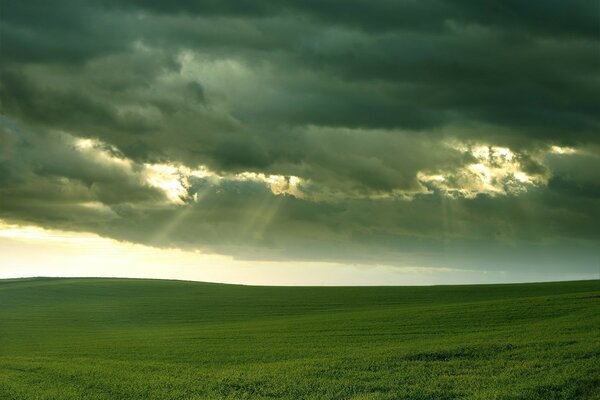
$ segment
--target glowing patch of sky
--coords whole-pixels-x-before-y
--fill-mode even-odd
[[[239,260],[226,256],[170,249],[162,249],[117,241],[90,234],[43,229],[38,227],[10,224],[0,220],[0,279],[39,276],[74,277],[127,277],[161,279],[174,279],[256,285],[424,285],[439,284],[492,283],[508,281],[508,275],[502,271],[478,271],[461,269],[408,266],[403,267],[383,265],[354,265],[325,262],[273,261],[259,261]],[[520,281],[532,280],[532,276],[522,275]],[[520,280],[512,274],[510,281]]]

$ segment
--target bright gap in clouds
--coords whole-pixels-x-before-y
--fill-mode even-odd
[[[404,267],[381,265],[351,265],[326,262],[266,261],[237,260],[232,257],[171,249],[161,249],[103,238],[93,234],[44,229],[39,227],[10,224],[0,220],[0,279],[41,276],[72,277],[120,277],[187,280],[258,285],[419,285],[459,283],[500,282],[506,279],[502,271],[493,272],[465,270],[448,268]]]

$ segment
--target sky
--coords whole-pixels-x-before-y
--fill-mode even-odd
[[[487,2],[464,0],[249,1],[59,0],[0,1],[0,278],[31,276],[124,276],[278,285],[372,285],[516,282],[600,278],[600,13],[596,1],[514,0]]]

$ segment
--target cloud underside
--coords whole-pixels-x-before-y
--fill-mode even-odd
[[[599,245],[600,195],[600,55],[598,51],[597,10],[590,1],[559,2],[509,1],[493,5],[456,1],[382,2],[249,2],[123,1],[87,2],[63,0],[55,1],[2,2],[0,88],[0,219],[68,230],[93,232],[112,238],[156,246],[208,251],[253,259],[307,259],[365,263],[441,265],[538,265],[574,259],[572,268],[593,269],[594,249]]]

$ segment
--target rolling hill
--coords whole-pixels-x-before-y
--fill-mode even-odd
[[[270,399],[274,398],[297,399],[600,399],[600,281],[525,284],[416,287],[258,287],[175,281],[123,279],[37,278],[0,280],[0,399]]]

